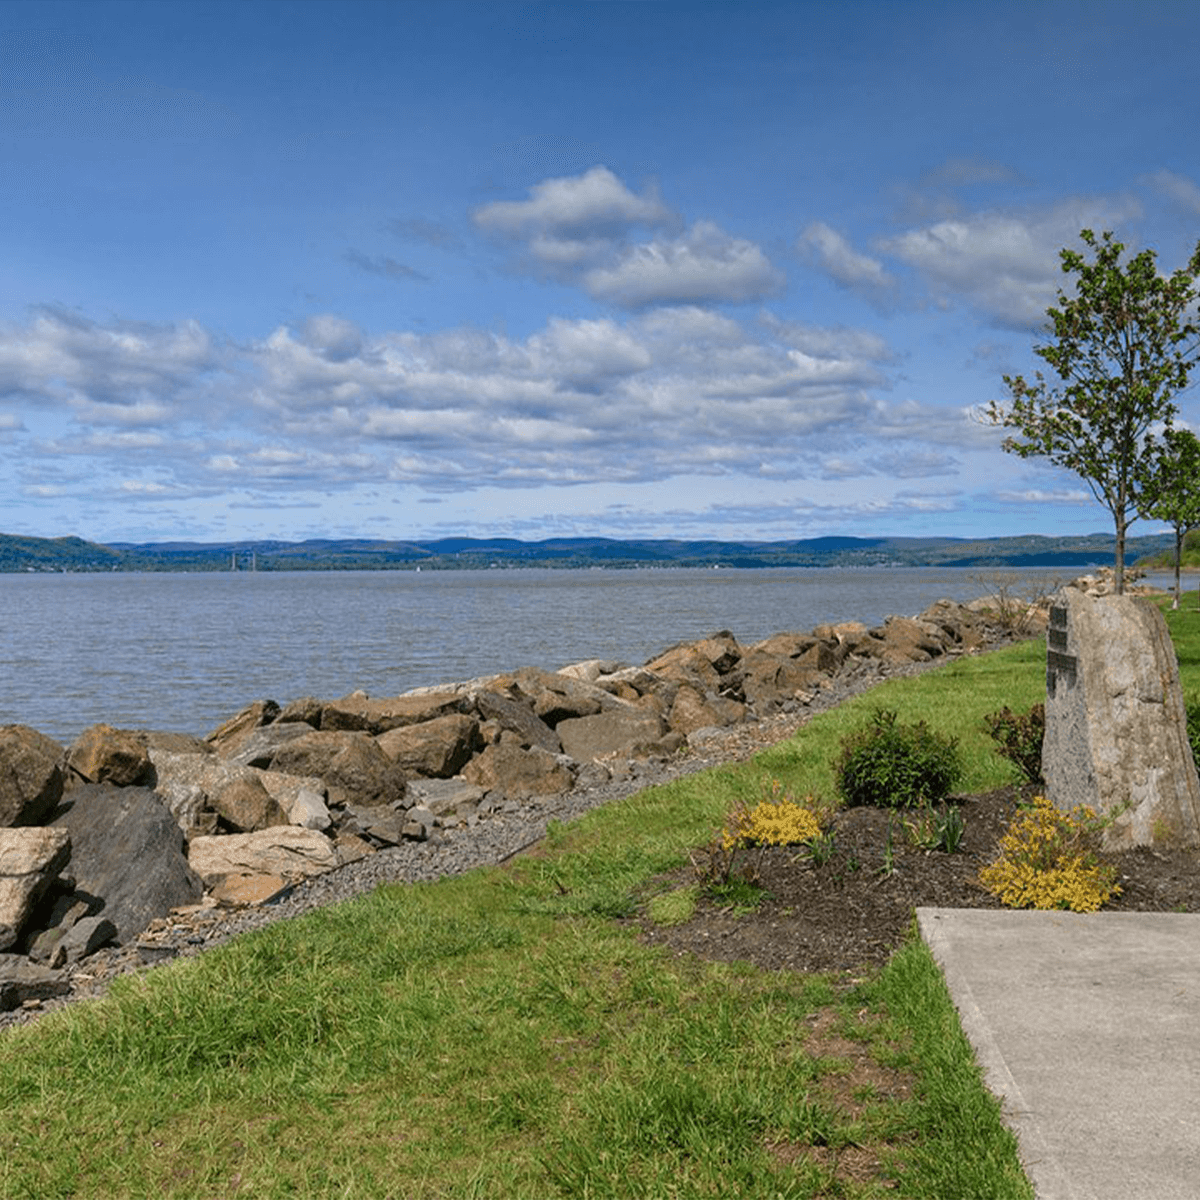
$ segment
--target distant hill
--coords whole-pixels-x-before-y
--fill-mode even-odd
[[[825,537],[771,542],[732,542],[713,540],[554,538],[529,542],[506,538],[484,539],[456,537],[427,540],[312,539],[296,543],[270,540],[211,543],[186,542],[97,544],[75,537],[47,539],[0,534],[0,572],[307,570],[488,569],[530,567],[586,568],[687,567],[762,568],[766,567],[941,566],[993,568],[1112,565],[1113,535],[1097,534],[1075,537],[1022,536],[990,539]],[[1174,546],[1170,533],[1128,539],[1127,562],[1158,554]]]

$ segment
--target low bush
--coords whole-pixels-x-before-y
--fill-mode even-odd
[[[1193,758],[1199,769],[1200,767],[1200,695],[1190,694],[1185,697],[1186,728],[1187,735]]]
[[[940,802],[950,793],[962,772],[957,740],[938,734],[921,721],[914,724],[900,723],[895,711],[879,710],[873,714],[869,725],[850,734],[843,741],[835,776],[839,792],[847,804],[902,808]]]
[[[762,857],[767,847],[810,844],[821,835],[823,822],[812,796],[802,805],[783,793],[777,781],[772,786],[770,799],[763,799],[752,805],[742,802],[736,805],[715,838],[692,854],[693,867],[701,884],[709,888],[724,886],[737,879],[752,883],[757,880]]]
[[[1094,912],[1122,889],[1116,884],[1116,869],[1097,854],[1096,841],[1105,823],[1089,806],[1077,806],[1068,812],[1059,811],[1046,797],[1036,796],[1032,807],[1018,812],[1000,843],[1001,857],[980,871],[980,883],[1009,908],[1062,909],[1078,912]]]
[[[997,752],[1017,766],[1027,782],[1036,784],[1042,781],[1042,751],[1045,728],[1045,704],[1038,703],[1024,714],[1013,713],[1007,706],[998,711],[985,715],[983,719],[985,728],[996,744]],[[1200,718],[1200,704],[1196,715]]]

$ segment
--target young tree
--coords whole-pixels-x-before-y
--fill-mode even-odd
[[[1140,516],[1161,520],[1171,525],[1175,535],[1175,594],[1171,608],[1178,609],[1180,605],[1181,587],[1180,577],[1183,541],[1186,534],[1200,525],[1200,440],[1189,429],[1168,429],[1163,436],[1164,445],[1149,489],[1156,497],[1138,512]]]
[[[1200,243],[1187,264],[1168,277],[1158,275],[1155,251],[1145,250],[1122,264],[1125,247],[1106,231],[1098,238],[1087,228],[1080,235],[1092,256],[1067,248],[1060,253],[1063,273],[1074,276],[1074,294],[1059,290],[1056,306],[1047,310],[1054,341],[1034,346],[1034,352],[1054,369],[1059,382],[1048,382],[1038,370],[1032,383],[1020,375],[1003,377],[1011,397],[1006,405],[993,400],[984,413],[990,423],[1017,431],[1005,440],[1004,449],[1024,457],[1042,456],[1079,474],[1113,517],[1116,535],[1115,568],[1116,591],[1123,592],[1126,528],[1138,512],[1154,502],[1154,467],[1158,454],[1154,429],[1169,428],[1177,410],[1172,397],[1186,386],[1190,369],[1198,360],[1194,280],[1200,272]]]

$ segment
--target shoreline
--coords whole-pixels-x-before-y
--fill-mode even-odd
[[[297,882],[266,904],[226,907],[207,896],[203,903],[152,922],[132,943],[100,950],[63,970],[71,993],[0,1013],[0,1030],[34,1021],[47,1012],[104,995],[115,978],[154,969],[167,962],[194,957],[251,931],[365,894],[385,884],[432,882],[482,867],[498,865],[534,848],[544,837],[550,822],[570,823],[594,809],[685,776],[748,759],[758,751],[790,738],[814,717],[893,678],[916,675],[955,661],[957,656],[947,655],[924,662],[855,664],[837,672],[799,711],[782,712],[734,725],[699,730],[674,754],[614,760],[612,771],[602,781],[586,781],[562,794],[511,800],[476,826],[441,829],[436,837],[382,848],[369,856]],[[1039,635],[1006,632],[989,638],[986,645],[972,653],[988,653]]]

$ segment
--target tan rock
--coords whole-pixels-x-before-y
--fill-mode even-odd
[[[236,832],[247,832],[290,823],[288,816],[278,802],[266,789],[260,780],[248,772],[230,779],[209,794],[209,806]]]
[[[413,725],[394,728],[378,736],[376,740],[386,755],[407,774],[427,778],[448,778],[454,776],[483,744],[477,719],[460,713],[453,713]]]
[[[62,767],[65,757],[64,748],[54,740],[27,726],[13,724],[0,727],[0,827],[37,824],[52,811],[62,796],[64,779]]]
[[[435,692],[423,694],[410,694],[387,698],[371,698],[360,692],[337,700],[326,702],[322,709],[320,726],[322,731],[361,731],[373,735],[379,735],[392,729],[425,722],[453,713],[462,712],[464,705],[463,698],[452,692]]]
[[[362,732],[320,730],[312,732],[281,747],[272,760],[272,769],[287,774],[319,777],[324,784],[331,804],[390,804],[403,798],[405,791],[405,773],[384,752],[374,737]]]
[[[216,883],[210,891],[211,898],[224,907],[247,907],[265,903],[277,897],[291,885],[283,876],[275,874],[227,876]]]
[[[248,705],[216,729],[207,735],[206,740],[222,755],[232,754],[245,738],[255,729],[273,723],[280,713],[280,707],[274,700],[264,699]]]
[[[0,829],[0,951],[8,950],[18,939],[26,920],[38,899],[69,861],[71,850],[70,834],[65,830],[36,827]]]
[[[718,691],[721,681],[720,674],[707,654],[694,644],[686,644],[672,648],[646,664],[648,671],[675,681],[698,684],[702,691]]]
[[[558,760],[557,756],[538,747],[524,747],[514,741],[502,741],[498,744],[489,746],[462,770],[463,779],[486,790],[498,790],[510,797],[557,794],[570,790],[574,778],[570,769]],[[581,718],[590,721],[596,718]]]
[[[745,711],[744,705],[718,697],[703,695],[691,686],[683,685],[678,690],[674,704],[671,709],[669,720],[671,728],[685,736],[697,729],[712,726],[722,726],[738,723],[744,719]]]
[[[154,781],[154,769],[145,742],[136,732],[117,729],[107,724],[94,724],[80,734],[67,753],[67,765],[85,779],[94,783],[108,782],[116,786],[137,786],[152,785]]]
[[[565,753],[581,763],[626,750],[634,746],[658,741],[667,731],[666,723],[657,711],[642,706],[624,705],[594,715],[561,722],[557,729]]]
[[[227,876],[278,875],[290,880],[324,873],[340,865],[334,843],[322,833],[293,826],[278,826],[255,832],[193,838],[188,849],[188,860],[192,870],[210,887]]]

